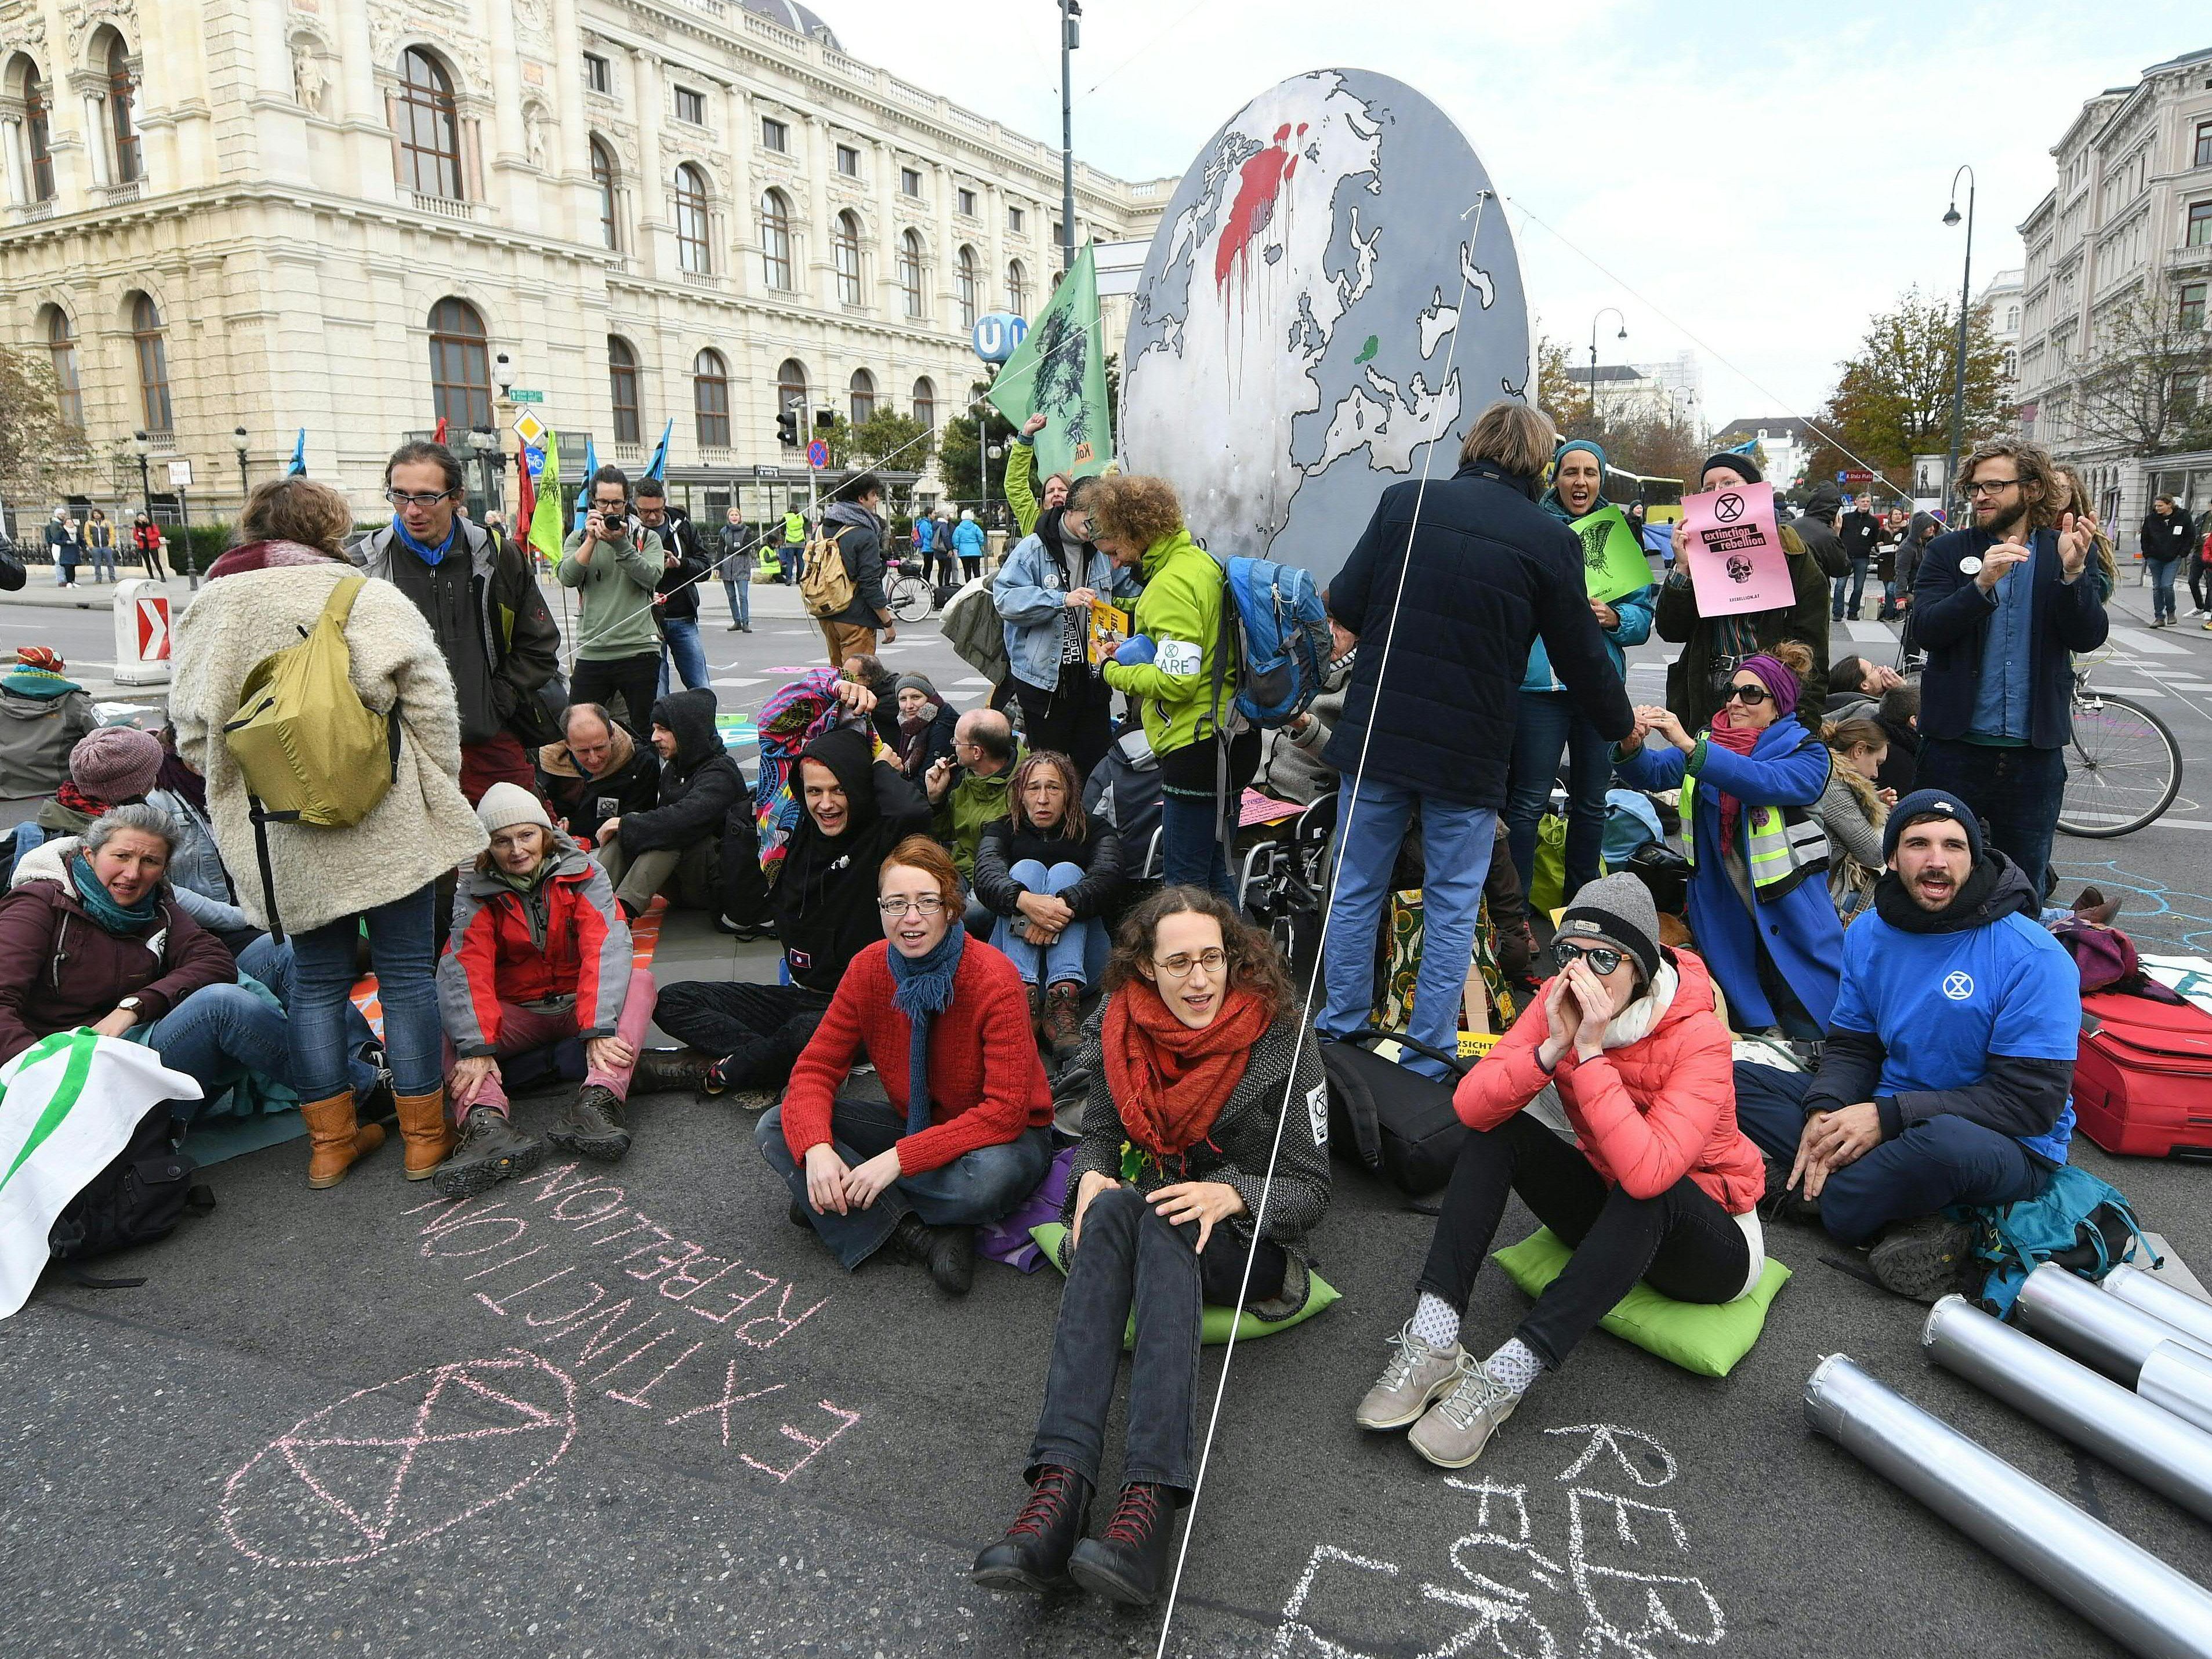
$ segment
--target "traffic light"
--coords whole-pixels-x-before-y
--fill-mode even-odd
[[[817,432],[826,434],[834,431],[837,418],[834,410],[826,408],[814,411],[814,426]]]
[[[779,440],[783,447],[795,448],[799,446],[800,441],[799,412],[800,405],[797,400],[793,400],[781,410],[777,416],[777,427]]]

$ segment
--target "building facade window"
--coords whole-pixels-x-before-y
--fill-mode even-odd
[[[809,396],[807,377],[803,364],[795,359],[787,359],[778,367],[776,389],[778,415],[788,410],[797,415],[797,429],[801,443],[805,441],[811,424],[807,407]]]
[[[916,379],[912,393],[912,411],[914,420],[927,431],[934,431],[936,423],[936,391],[933,381],[927,376]]]
[[[433,306],[428,317],[430,366],[434,419],[445,421],[453,434],[491,423],[491,392],[486,330],[479,314],[468,301],[448,296]]]
[[[2192,246],[2212,246],[2212,200],[2190,204],[2187,216],[2187,244]]]
[[[900,169],[901,193],[909,198],[919,199],[921,193],[921,173],[916,169],[908,167]]]
[[[2015,305],[2008,307],[2005,325],[2008,331],[2017,331],[2021,322],[2021,307]]]
[[[855,427],[866,423],[876,413],[877,398],[875,380],[870,371],[862,368],[854,370],[849,383],[849,421]]]
[[[24,131],[30,167],[31,193],[34,202],[53,201],[56,193],[55,177],[50,143],[50,116],[42,84],[34,69],[27,68],[23,81]]]
[[[1026,315],[1028,289],[1025,270],[1021,261],[1018,259],[1009,262],[1006,270],[1006,293],[1007,309],[1018,317]]]
[[[680,269],[688,273],[702,276],[712,274],[713,266],[709,234],[708,198],[704,177],[696,167],[686,162],[677,168],[674,177],[672,196],[674,226]]]
[[[583,59],[587,87],[591,91],[606,95],[612,95],[612,80],[611,62],[604,57],[586,53]]]
[[[2179,292],[2178,319],[2180,328],[2189,331],[2199,331],[2204,327],[2208,285],[2205,282],[2183,284]]]
[[[2197,123],[2195,130],[2194,148],[2192,165],[2198,167],[2212,165],[2212,120]]]
[[[611,400],[615,443],[636,445],[641,441],[641,424],[636,356],[632,347],[620,337],[610,336],[607,340]]]
[[[922,245],[919,234],[909,228],[902,234],[898,246],[896,272],[905,317],[918,320],[924,316],[923,264]]]
[[[958,252],[956,266],[956,290],[961,327],[973,330],[976,321],[980,279],[976,254],[971,246],[963,246]]]
[[[58,306],[49,307],[45,333],[57,381],[58,408],[64,427],[81,431],[84,425],[82,393],[74,336],[68,316]]]
[[[854,178],[860,177],[860,150],[855,147],[840,144],[836,147],[836,167],[840,175]]]
[[[619,250],[622,245],[617,215],[617,194],[618,173],[612,152],[605,143],[594,136],[588,143],[592,176],[599,202],[604,243],[610,250]]]
[[[174,431],[163,324],[158,308],[149,295],[141,293],[134,300],[131,314],[134,349],[142,392],[142,407],[145,428],[149,433],[167,434]]]
[[[417,194],[460,200],[462,194],[458,112],[450,76],[435,59],[421,48],[410,48],[402,54],[398,104],[404,181]]]
[[[957,211],[962,216],[972,219],[977,217],[977,198],[975,191],[970,189],[963,188],[957,191]]]
[[[786,122],[771,118],[763,117],[761,125],[761,142],[763,148],[777,153],[789,153],[789,129]]]
[[[690,125],[702,126],[706,125],[705,98],[701,92],[679,86],[674,88],[674,109],[676,120]]]
[[[719,353],[710,349],[702,350],[696,356],[692,370],[696,440],[702,449],[728,448],[731,437],[728,376],[724,360]]]
[[[761,200],[760,227],[763,281],[768,288],[787,291],[793,288],[792,241],[789,206],[781,191],[765,191]]]
[[[119,36],[112,38],[107,56],[108,99],[114,155],[114,177],[117,183],[135,182],[143,177],[142,149],[134,115],[135,83],[124,44]]]
[[[833,222],[832,237],[833,264],[839,302],[849,306],[860,306],[862,296],[859,220],[850,211],[839,212]]]
[[[1018,206],[1009,206],[1007,210],[1007,229],[1009,233],[1016,234],[1024,234],[1025,211]]]

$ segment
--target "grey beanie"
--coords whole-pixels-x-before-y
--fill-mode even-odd
[[[943,701],[932,683],[927,677],[918,674],[907,674],[898,677],[893,689],[893,696],[908,689],[915,689],[922,692],[931,703],[941,705]]]
[[[1648,887],[1634,875],[1620,872],[1591,882],[1577,891],[1562,914],[1555,938],[1579,944],[1606,944],[1619,948],[1638,961],[1647,984],[1656,975],[1661,961],[1658,914]]]

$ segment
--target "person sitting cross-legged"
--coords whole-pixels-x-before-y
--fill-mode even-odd
[[[1972,1228],[1942,1213],[1951,1206],[1998,1207],[2036,1195],[2050,1170],[2066,1162],[2075,1118],[2070,1095],[2081,1013],[2079,971],[2065,948],[2038,922],[2039,902],[2022,869],[1984,840],[1972,809],[1947,792],[1923,789],[1899,800],[1883,831],[1887,870],[1876,886],[1872,913],[1860,915],[1844,937],[1841,985],[1817,1073],[1809,1076],[1745,1065],[1735,1067],[1740,1119],[1768,1159],[1768,1189],[1799,1188],[1830,1235],[1848,1246],[1872,1245],[1867,1264],[1875,1280],[1899,1294],[1929,1302],[1963,1286]]]
[[[940,1290],[960,1296],[971,1287],[975,1227],[1006,1216],[1036,1188],[1051,1160],[1049,1091],[1027,1024],[1013,964],[962,927],[960,879],[943,848],[927,836],[911,836],[894,848],[877,875],[884,939],[855,956],[793,1070],[784,1102],[762,1116],[757,1144],[793,1194],[793,1218],[811,1225],[849,1272],[887,1244],[900,1256],[927,1267]],[[875,1069],[888,1101],[842,1097],[837,1091],[862,1054]]]
[[[743,775],[716,730],[714,693],[704,686],[670,694],[652,705],[651,742],[660,761],[657,806],[606,818],[597,829],[598,856],[615,885],[615,896],[627,916],[635,917],[648,908],[655,894],[666,893],[672,904],[714,911],[720,908],[721,838],[729,811],[748,799]]]
[[[1440,1468],[1472,1464],[1539,1376],[1561,1365],[1575,1346],[1640,1279],[1675,1301],[1723,1304],[1751,1292],[1762,1273],[1765,1253],[1756,1208],[1763,1186],[1759,1153],[1736,1123],[1730,1078],[1731,1035],[1717,1014],[1711,980],[1697,956],[1662,947],[1650,891],[1635,876],[1620,872],[1585,885],[1562,915],[1551,953],[1560,969],[1492,1051],[1457,1085],[1453,1104],[1470,1130],[1447,1187],[1412,1317],[1393,1340],[1397,1353],[1353,1413],[1360,1427],[1379,1431],[1408,1427],[1413,1449]],[[1462,1324],[1475,1277],[1515,1193],[1575,1254],[1506,1340],[1480,1362],[1461,1345]],[[1553,1085],[1577,1137],[1571,1142],[1523,1109]]]

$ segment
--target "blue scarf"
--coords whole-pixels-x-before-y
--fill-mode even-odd
[[[921,958],[907,958],[892,942],[887,942],[887,959],[895,986],[894,1006],[912,1022],[907,1134],[918,1134],[931,1126],[930,1103],[927,1069],[929,1036],[933,1016],[943,1012],[953,999],[955,981],[967,933],[959,915],[952,914],[945,939]]]
[[[392,522],[393,532],[399,541],[428,564],[435,568],[452,548],[459,529],[458,514],[450,527],[447,538],[434,549],[416,541],[407,531],[399,515],[395,514]]]
[[[71,854],[68,866],[77,897],[92,920],[105,931],[116,935],[132,934],[154,921],[159,911],[159,885],[137,905],[127,907],[118,904],[98,877],[87,859],[81,853]]]

